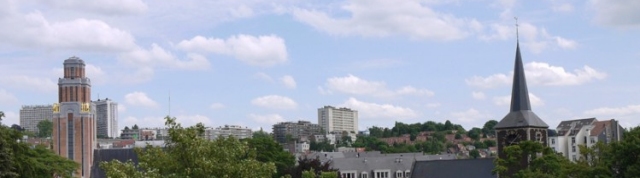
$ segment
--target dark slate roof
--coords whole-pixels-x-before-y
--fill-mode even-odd
[[[124,162],[131,160],[137,165],[138,163],[138,158],[136,154],[132,148],[126,148],[122,149],[98,149],[94,150],[94,157],[93,164],[91,170],[91,178],[106,178],[106,173],[98,166],[102,162],[107,162],[115,159]]]
[[[593,124],[593,123],[598,121],[594,118],[587,118],[585,119],[581,119],[564,121],[560,122],[557,128],[558,136],[573,136],[577,134],[582,127]]]
[[[531,110],[526,81],[525,73],[522,61],[519,46],[519,42],[517,45],[514,69],[513,83],[512,92],[510,112],[494,127],[497,128],[503,128],[526,127],[535,127],[548,128],[548,125],[535,114]]]
[[[492,170],[493,170],[495,166],[493,162],[495,158],[483,158],[481,159],[468,159],[446,160],[420,161],[416,161],[411,171],[411,178],[497,178],[497,176],[492,174]]]
[[[456,156],[453,154],[437,155],[424,155],[421,153],[417,154],[409,153],[405,153],[401,154],[391,154],[384,156],[363,157],[353,158],[336,158],[332,160],[331,166],[336,169],[340,171],[355,171],[359,173],[364,172],[370,172],[376,170],[382,170],[389,169],[393,174],[397,171],[403,171],[411,170],[414,161],[433,160],[441,160],[456,159]]]

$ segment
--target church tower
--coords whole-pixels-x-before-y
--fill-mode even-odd
[[[538,141],[547,147],[547,133],[548,125],[533,112],[532,113],[531,109],[525,75],[518,41],[516,51],[513,81],[510,111],[494,128],[496,132],[498,149],[498,157],[502,159],[506,159],[506,155],[504,152],[504,147],[517,144],[522,141]],[[527,167],[529,163],[527,158],[523,158],[518,165],[514,165],[508,169],[507,175],[513,175],[514,173]]]
[[[90,79],[85,76],[85,64],[83,60],[74,56],[64,61],[64,74],[63,78],[59,78],[58,87],[59,85],[59,101],[53,107],[54,112],[53,121],[53,146],[54,152],[61,156],[75,161],[80,165],[80,169],[73,174],[73,177],[89,177],[92,163],[93,163],[93,151],[95,147],[96,139],[95,107],[91,101],[91,86]]]

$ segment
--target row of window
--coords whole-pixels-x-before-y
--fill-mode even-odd
[[[367,172],[361,172],[359,176],[360,177],[357,176],[355,172],[352,172],[346,171],[340,174],[342,178],[392,178],[389,171],[374,171],[371,177],[369,177],[369,173]],[[394,178],[409,178],[410,176],[410,171],[406,170],[408,171],[397,171]]]

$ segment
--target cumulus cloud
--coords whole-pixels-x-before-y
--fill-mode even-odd
[[[5,89],[0,89],[0,105],[12,105],[18,103],[18,99],[12,94],[4,90]]]
[[[265,124],[271,124],[269,125],[275,124],[280,122],[284,122],[285,120],[283,117],[278,114],[270,114],[264,115],[250,114],[248,117],[254,121],[258,123]]]
[[[556,12],[572,12],[574,9],[573,5],[569,3],[556,3],[552,5],[552,10]]]
[[[338,35],[356,35],[370,37],[406,36],[412,39],[431,40],[438,40],[440,41],[462,39],[479,29],[483,26],[474,19],[468,19],[460,18],[450,14],[435,11],[428,5],[432,4],[417,0],[394,1],[384,0],[350,0],[340,8],[350,15],[346,17],[338,17],[323,11],[297,8],[293,10],[293,16],[298,20],[326,33]]]
[[[118,104],[118,108],[116,109],[118,109],[118,113],[123,113],[127,111],[127,110],[126,106],[122,104]]]
[[[584,114],[589,115],[605,116],[609,117],[624,116],[634,114],[640,114],[640,105],[627,105],[629,106],[617,107],[603,107],[585,111]]]
[[[154,43],[152,44],[150,49],[136,48],[138,49],[121,54],[118,58],[125,63],[135,66],[141,67],[158,66],[162,66],[179,69],[196,70],[208,69],[210,64],[208,60],[204,56],[197,54],[193,53],[187,54],[188,59],[186,60],[180,59],[170,52],[166,50],[158,45]]]
[[[58,88],[57,84],[49,78],[42,78],[23,75],[14,75],[12,76],[0,76],[0,82],[5,86],[34,91],[45,92],[55,92]]]
[[[590,0],[589,4],[592,10],[596,12],[593,20],[597,23],[602,25],[616,27],[624,28],[633,27],[640,27],[640,1],[634,0],[616,0],[612,1],[602,0]]]
[[[224,104],[220,103],[214,103],[210,105],[210,108],[215,110],[220,109],[222,109],[226,107]]]
[[[327,81],[325,85],[328,89],[328,91],[323,88],[319,88],[322,93],[331,93],[331,91],[336,91],[349,94],[363,95],[367,95],[377,97],[393,97],[403,95],[426,96],[433,96],[435,92],[425,89],[420,89],[410,86],[405,86],[401,88],[394,91],[387,88],[386,83],[377,81],[369,81],[365,80],[350,74],[345,77],[335,77],[327,79]]]
[[[255,74],[254,77],[260,79],[264,81],[271,82],[275,81],[274,80],[271,76],[267,74],[262,72],[259,72]]]
[[[402,107],[389,104],[382,104],[372,103],[360,101],[355,98],[351,97],[340,106],[342,106],[357,110],[360,118],[364,118],[381,119],[396,119],[400,120],[412,118],[416,118],[419,114],[417,112],[409,108]]]
[[[508,96],[493,97],[494,104],[501,106],[510,105],[511,103],[511,97],[510,95]],[[542,99],[531,93],[529,93],[529,97],[530,103],[532,106],[542,106],[544,105],[544,101]]]
[[[297,84],[296,83],[295,79],[291,76],[290,75],[286,75],[281,78],[280,79],[280,80],[285,87],[291,89],[295,89]]]
[[[153,108],[158,106],[157,102],[148,97],[146,93],[142,92],[131,92],[133,93],[126,94],[125,97],[125,102],[130,105],[137,106],[141,106],[146,107]]]
[[[482,92],[478,92],[474,91],[472,92],[472,96],[474,99],[481,100],[482,100],[486,98],[485,94]]]
[[[252,100],[251,103],[254,105],[261,107],[273,109],[294,109],[297,107],[297,103],[293,100],[287,97],[275,95],[266,95],[268,96],[259,97]]]
[[[25,47],[38,47],[49,50],[54,49],[72,49],[86,51],[126,51],[135,48],[135,41],[133,36],[127,32],[117,28],[112,27],[103,21],[86,19],[81,18],[68,21],[50,22],[44,15],[37,11],[27,14],[20,14],[14,11],[5,12],[5,18],[0,18],[0,25],[6,28],[0,28],[0,42],[13,45]]]
[[[607,77],[607,74],[592,68],[586,65],[581,69],[576,69],[572,72],[566,71],[563,67],[553,66],[547,63],[537,62],[529,62],[524,67],[528,83],[533,85],[554,86],[561,86],[580,85],[595,80],[601,80]],[[495,74],[485,77],[475,76],[465,80],[466,84],[471,86],[483,88],[492,88],[511,84],[513,73],[512,71],[509,75],[505,74]]]
[[[520,37],[521,47],[529,50],[535,53],[539,53],[546,49],[553,47],[557,47],[563,49],[574,49],[578,46],[578,42],[564,37],[549,34],[545,28],[536,26],[530,23],[520,22],[518,26],[519,32]],[[498,23],[494,23],[489,26],[490,32],[483,34],[479,35],[479,39],[488,41],[497,40],[506,40],[514,38],[516,35],[516,29],[512,23],[512,18],[504,22]]]
[[[469,110],[458,112],[454,112],[450,113],[451,117],[452,117],[463,123],[476,123],[480,121],[485,121],[491,119],[491,115],[487,113],[481,112],[473,108],[467,109]]]
[[[241,35],[232,36],[226,39],[212,38],[197,36],[189,40],[184,40],[177,44],[177,48],[190,52],[211,53],[231,56],[241,61],[250,65],[267,67],[286,62],[288,59],[288,55],[284,39],[281,38],[275,35],[255,36],[240,34]]]
[[[66,0],[56,1],[40,0],[45,4],[66,10],[83,11],[81,12],[97,13],[107,15],[126,15],[139,14],[143,13],[147,11],[148,7],[142,0],[98,0],[86,1]]]

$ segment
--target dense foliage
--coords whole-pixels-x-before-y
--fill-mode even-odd
[[[599,142],[590,148],[580,144],[580,157],[577,161],[573,162],[558,154],[548,147],[544,147],[541,143],[528,141],[522,142],[516,145],[505,147],[504,151],[507,155],[507,159],[496,159],[496,166],[493,173],[498,173],[503,177],[508,177],[506,173],[513,169],[512,165],[517,165],[520,159],[524,156],[529,157],[529,168],[515,172],[511,177],[521,178],[530,177],[550,178],[559,177],[591,177],[598,178],[621,177],[637,177],[640,173],[640,127],[636,127],[624,133],[622,141],[606,144]]]
[[[0,177],[19,177],[23,178],[42,177],[53,177],[56,175],[63,177],[70,177],[72,172],[78,169],[79,165],[73,161],[59,156],[45,146],[41,145],[33,147],[28,144],[20,141],[23,135],[23,132],[17,129],[10,128],[0,124]],[[0,112],[0,120],[4,117],[2,112]]]
[[[136,148],[140,164],[136,165],[130,161],[123,163],[116,160],[101,163],[100,167],[105,170],[108,177],[116,178],[129,177],[135,178],[184,177],[249,177],[264,178],[271,177],[276,171],[276,167],[274,163],[265,163],[257,160],[257,156],[256,149],[250,147],[248,143],[236,139],[232,137],[224,138],[219,138],[213,141],[206,140],[203,136],[204,132],[204,126],[200,123],[194,126],[185,128],[175,122],[175,118],[165,117],[165,124],[169,129],[169,138],[166,142],[165,148],[148,146],[143,149]]]
[[[305,156],[300,158],[299,156],[298,161],[296,166],[291,168],[289,172],[288,177],[296,178],[313,177],[333,177],[330,175],[337,175],[337,169],[331,168],[331,162],[329,161],[323,163],[319,158],[309,158]]]
[[[282,176],[284,176],[289,169],[294,166],[295,162],[295,158],[290,152],[284,151],[283,147],[279,144],[268,134],[262,131],[259,131],[254,134],[252,138],[246,140],[250,149],[257,150],[256,160],[265,163],[274,163],[276,167],[276,173],[272,176],[275,178],[279,178]]]
[[[37,136],[41,138],[51,137],[51,135],[53,131],[53,125],[52,121],[46,120],[41,120],[37,125],[38,131]]]

